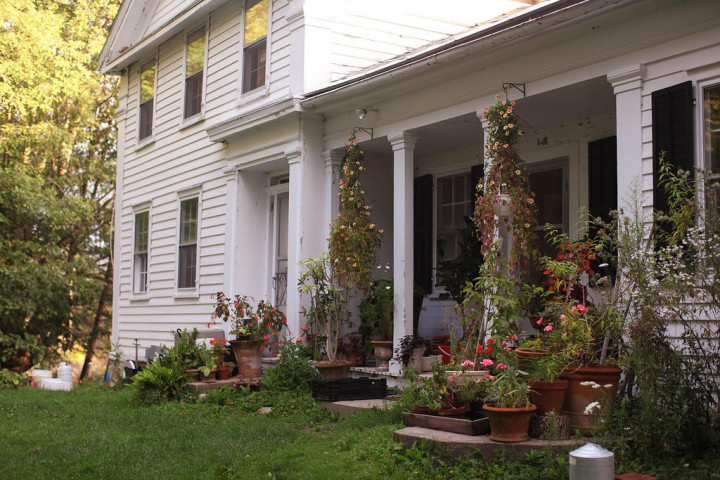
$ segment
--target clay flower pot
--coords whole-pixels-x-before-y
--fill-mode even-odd
[[[570,425],[573,430],[579,429],[581,434],[591,436],[609,427],[613,407],[618,388],[619,381],[622,369],[611,366],[596,366],[592,367],[581,367],[562,374],[560,378],[568,381],[568,389],[563,404],[562,413],[570,416]]]
[[[529,383],[529,387],[531,391],[531,395],[532,403],[537,406],[537,415],[544,415],[553,411],[559,414],[562,409],[564,400],[568,387],[568,380],[560,380],[552,381],[534,380]]]
[[[371,341],[374,348],[374,354],[376,358],[381,362],[377,369],[379,371],[389,371],[389,361],[393,355],[393,341]]]
[[[515,443],[529,440],[528,433],[532,414],[537,410],[536,406],[532,404],[527,408],[503,408],[495,407],[486,404],[482,407],[489,419],[491,432],[489,438],[494,441],[508,443]]]
[[[261,342],[250,340],[231,340],[229,342],[235,356],[238,367],[239,375],[245,378],[257,378],[262,376],[262,357]]]

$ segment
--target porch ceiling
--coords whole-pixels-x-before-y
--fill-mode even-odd
[[[559,127],[572,122],[580,122],[592,118],[615,113],[615,96],[611,86],[605,77],[598,77],[516,100],[516,111],[527,129],[539,130],[551,127]],[[415,151],[417,157],[435,154],[444,151],[454,150],[483,141],[482,123],[474,112],[432,124],[413,129],[419,136]],[[364,152],[375,155],[392,155],[392,150],[386,137],[379,137],[361,142]],[[362,139],[365,135],[361,132],[357,138]]]

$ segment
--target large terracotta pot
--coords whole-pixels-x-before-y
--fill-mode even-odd
[[[529,408],[500,408],[491,406],[486,404],[482,407],[489,419],[490,427],[491,432],[489,438],[495,441],[507,443],[515,443],[529,440],[528,432],[532,415],[537,409],[536,405],[531,404]]]
[[[620,376],[622,372],[620,368],[609,366],[597,366],[593,367],[581,367],[562,374],[560,378],[568,381],[568,388],[561,413],[570,415],[570,425],[573,430],[578,429],[582,435],[591,436],[609,427],[614,404],[617,393]]]
[[[249,340],[230,340],[230,344],[236,359],[240,376],[246,378],[257,378],[262,376],[262,357],[261,342]]]
[[[534,362],[548,355],[548,351],[543,349],[531,348],[518,348],[513,351],[516,359],[516,369],[528,372],[533,369]]]
[[[544,415],[552,411],[560,414],[568,387],[568,380],[562,380],[551,381],[535,380],[530,382],[529,387],[531,390],[531,402],[537,406],[537,414]]]
[[[374,348],[374,354],[376,358],[381,362],[377,369],[379,371],[389,371],[389,361],[393,355],[393,341],[371,341]]]
[[[225,366],[221,367],[218,367],[216,373],[216,378],[219,380],[225,380],[229,379],[232,375],[232,373],[233,367]]]
[[[330,362],[323,361],[315,363],[315,367],[320,374],[323,380],[335,380],[349,377],[350,368],[352,365],[350,361],[340,360],[342,361]]]

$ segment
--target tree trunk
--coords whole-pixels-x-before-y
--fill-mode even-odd
[[[80,376],[81,380],[88,376],[91,364],[94,356],[98,338],[100,334],[108,301],[112,293],[113,271],[112,257],[109,257],[104,277],[105,283],[99,298],[92,329],[88,341],[85,359]]]

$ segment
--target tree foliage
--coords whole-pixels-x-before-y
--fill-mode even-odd
[[[3,0],[0,5],[0,361],[4,366],[23,369],[83,339],[94,320],[106,278],[103,274],[109,261],[116,142],[112,117],[117,106],[115,80],[97,73],[97,58],[120,0]]]

